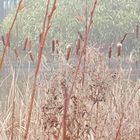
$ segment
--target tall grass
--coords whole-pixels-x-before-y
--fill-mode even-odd
[[[87,61],[85,75],[85,83],[83,87],[82,82],[83,73],[81,67],[78,73],[68,107],[65,104],[67,97],[68,88],[72,86],[73,80],[73,75],[76,68],[71,63],[67,63],[65,56],[65,52],[61,52],[60,54],[56,55],[54,59],[48,60],[50,59],[43,55],[40,72],[38,78],[35,98],[28,135],[28,139],[62,139],[62,128],[66,126],[65,132],[67,139],[131,139],[139,140],[139,123],[140,119],[139,106],[140,108],[139,97],[140,92],[139,87],[139,83],[133,83],[127,74],[122,70],[112,71],[107,68],[104,61],[105,57],[96,50],[91,48],[87,48]],[[10,76],[1,86],[2,89],[6,81],[10,81],[9,95],[5,100],[1,109],[3,113],[0,114],[1,126],[0,124],[1,132],[0,138],[5,140],[13,137],[13,139],[23,139],[26,129],[25,125],[27,122],[28,103],[31,96],[32,88],[32,79],[33,75],[29,64],[29,66],[26,75],[23,79],[24,82],[20,83],[22,70],[21,64],[19,69],[15,73],[15,68],[11,68],[9,72]],[[67,116],[65,116],[63,112],[67,107]],[[66,124],[64,125],[63,118],[66,118]]]
[[[108,57],[106,57],[96,48],[92,47],[88,44],[90,31],[94,14],[97,4],[96,0],[93,1],[93,6],[90,12],[89,21],[87,17],[84,33],[79,33],[75,47],[71,44],[66,45],[64,50],[57,40],[52,40],[52,48],[50,47],[47,54],[43,54],[44,50],[46,37],[51,26],[51,20],[56,7],[56,0],[53,1],[52,7],[50,7],[50,0],[48,0],[47,3],[46,10],[42,30],[39,36],[39,48],[37,57],[32,55],[31,41],[26,37],[23,47],[23,51],[28,50],[28,54],[23,59],[19,59],[20,55],[16,47],[14,51],[18,68],[10,61],[10,69],[6,72],[10,75],[3,76],[0,80],[0,88],[4,88],[7,82],[9,86],[6,90],[8,95],[2,104],[0,118],[0,139],[7,140],[11,139],[12,140],[58,140],[101,140],[99,139],[107,140],[111,139],[118,140],[122,139],[139,140],[140,138],[140,129],[139,125],[140,119],[140,90],[139,81],[135,82],[130,79],[130,73],[121,67],[115,70],[111,70],[106,63],[112,59],[112,48],[109,48]],[[126,34],[118,46],[117,54],[120,58],[122,44],[126,36]],[[5,64],[10,57],[10,56],[4,54]],[[28,66],[26,71],[24,71],[24,66],[26,62]],[[31,67],[32,63],[35,63],[34,71]],[[3,70],[5,65],[2,66],[0,73]],[[7,46],[3,41],[4,48]],[[4,62],[4,58],[0,64]]]

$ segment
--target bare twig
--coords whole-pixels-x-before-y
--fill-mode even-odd
[[[17,8],[16,13],[15,15],[12,23],[7,34],[7,37],[5,41],[5,45],[3,51],[3,52],[0,63],[0,70],[2,67],[3,63],[6,53],[7,49],[9,46],[10,38],[11,32],[16,21],[20,8],[21,4],[22,4],[23,0],[20,0],[20,1]]]
[[[38,58],[36,64],[34,76],[34,82],[32,88],[31,98],[30,100],[28,113],[27,120],[26,129],[24,137],[24,140],[27,140],[29,128],[30,126],[31,117],[32,113],[34,100],[35,96],[36,87],[37,79],[38,74],[41,62],[42,54],[43,54],[43,50],[45,46],[46,37],[49,29],[50,27],[50,23],[54,12],[56,8],[56,0],[54,0],[52,10],[51,8],[50,14],[48,14],[48,10],[47,10],[46,11],[44,21],[45,25],[43,25],[43,29],[42,34],[40,39],[41,39],[39,43],[39,47]],[[47,3],[47,9],[48,9],[48,4],[49,6],[50,2],[49,0]],[[47,24],[46,26],[46,17],[48,17]]]

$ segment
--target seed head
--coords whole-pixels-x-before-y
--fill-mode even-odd
[[[39,35],[39,44],[41,44],[43,35],[41,32]]]
[[[55,40],[52,40],[52,53],[56,52],[55,51]]]
[[[108,58],[111,59],[112,53],[112,47],[109,47],[108,54]]]
[[[70,57],[71,51],[71,44],[70,44],[66,46],[66,60],[68,61]]]
[[[25,40],[23,50],[26,50],[28,42],[28,36]]]
[[[1,39],[4,46],[5,46],[5,40],[3,35],[2,34]]]
[[[81,42],[80,38],[78,38],[76,46],[76,55],[79,55],[80,50],[81,46]]]
[[[15,46],[14,51],[16,58],[19,58],[19,54],[16,47]]]
[[[34,61],[34,59],[31,51],[28,52],[30,58],[33,63]]]
[[[122,47],[122,43],[118,43],[117,46],[117,56],[119,57],[121,54]]]
[[[32,42],[33,41],[29,40],[28,45],[28,50],[31,51],[32,46]]]

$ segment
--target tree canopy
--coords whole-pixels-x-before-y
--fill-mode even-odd
[[[136,40],[135,34],[136,26],[140,24],[140,1],[138,0],[113,0],[107,1],[109,0],[99,0],[98,3],[92,27],[92,31],[90,34],[90,39],[92,43],[103,44],[110,45],[111,43],[115,43],[119,41],[127,31],[128,35],[125,44],[128,50],[134,48],[139,48],[139,41]],[[85,7],[86,9],[85,1],[77,0],[78,1],[70,0],[58,0],[56,13],[54,17],[52,26],[48,40],[53,39],[51,38],[56,38],[64,42],[71,43],[76,39],[77,33],[78,31],[82,32],[84,28],[86,19],[85,16]],[[39,32],[41,31],[43,16],[44,18],[44,12],[46,4],[46,0],[40,0],[42,1],[34,0],[25,0],[24,7],[21,11],[18,17],[17,21],[17,25],[13,33],[13,41],[16,36],[16,31],[18,27],[19,34],[19,42],[21,43],[27,36],[31,38],[36,45],[38,41]],[[1,32],[6,32],[9,27],[15,11],[14,9],[4,20],[1,26]],[[88,12],[90,12],[90,8],[93,2],[92,0],[88,0]]]

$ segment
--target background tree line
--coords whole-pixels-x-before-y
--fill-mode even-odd
[[[138,50],[140,49],[139,45],[140,45],[139,37],[136,39],[136,27],[138,27],[140,23],[140,1],[138,0],[109,0],[111,1],[105,0],[99,0],[95,14],[92,30],[90,34],[90,40],[89,44],[92,46],[95,44],[99,44],[96,46],[104,46],[108,47],[112,44],[115,44],[122,39],[123,35],[127,32],[128,34],[126,39],[124,43],[125,47],[125,51],[128,52],[132,51],[133,49]],[[78,34],[78,32],[83,32],[86,20],[85,15],[85,7],[86,9],[85,1],[77,0],[75,3],[75,0],[58,0],[57,9],[53,20],[52,29],[50,32],[50,35],[48,39],[48,44],[55,38],[65,43],[75,42]],[[46,0],[25,0],[23,9],[18,17],[17,26],[14,31],[13,32],[13,46],[16,39],[16,33],[17,27],[19,32],[18,37],[19,45],[23,42],[27,36],[31,39],[34,45],[36,46],[38,42],[38,36],[42,26],[42,22],[44,15],[43,15],[46,4]],[[5,18],[1,25],[1,33],[5,33],[9,27],[12,19],[15,12],[14,8],[10,14]],[[90,8],[93,0],[88,0],[88,11]],[[14,1],[16,4],[15,0]]]
[[[9,11],[15,7],[18,1],[19,0],[0,0],[0,21],[2,21],[4,17],[8,14]]]

